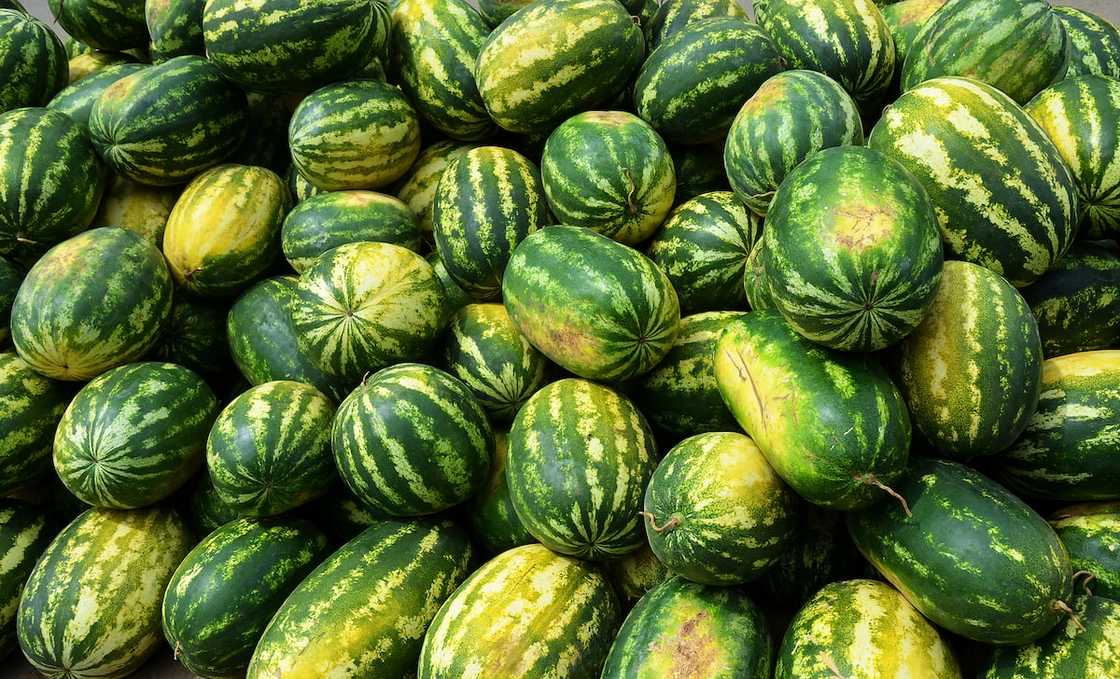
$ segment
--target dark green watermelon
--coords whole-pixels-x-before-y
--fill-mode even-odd
[[[0,82],[0,113],[19,108],[43,106],[67,84],[68,76],[66,51],[61,42],[48,26],[34,17],[21,11],[0,7],[0,73],[5,74]]]
[[[1120,252],[1108,243],[1079,242],[1074,244],[1062,259],[1036,282],[1020,291],[1037,321],[1044,356],[1048,358],[1079,352],[1120,346]]]

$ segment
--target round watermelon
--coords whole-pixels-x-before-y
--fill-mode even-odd
[[[61,42],[48,26],[30,15],[13,9],[0,8],[0,73],[4,73],[4,80],[0,84],[0,113],[18,108],[43,106],[67,84],[68,76],[66,51]]]
[[[150,51],[153,61],[158,63],[174,57],[191,54],[205,55],[202,21],[205,2],[194,0],[150,0],[145,3],[145,19],[150,35]]]
[[[1054,7],[1055,16],[1062,22],[1070,43],[1070,58],[1068,63],[1067,78],[1090,74],[1120,79],[1120,29],[1102,17],[1074,7]]]
[[[439,179],[452,160],[475,146],[469,144],[452,141],[440,141],[423,148],[407,173],[394,188],[395,195],[408,206],[416,216],[426,240],[430,241],[433,228],[432,219],[432,209]]]

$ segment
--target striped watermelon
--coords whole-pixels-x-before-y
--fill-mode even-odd
[[[795,70],[781,73],[764,82],[742,106],[732,123],[725,147],[724,162],[728,179],[737,196],[755,213],[764,216],[775,193],[788,174],[798,165],[822,149],[847,145],[863,145],[863,130],[857,105],[838,83],[824,75],[811,71]]]
[[[407,677],[415,672],[425,630],[443,603],[472,569],[472,549],[466,533],[449,521],[415,520],[406,522],[379,521],[339,549],[298,585],[273,618],[258,644],[247,675],[248,679],[344,676],[373,677]]]
[[[614,98],[624,87],[645,56],[641,30],[632,20],[628,11],[614,0],[553,0],[535,4],[505,21],[487,37],[478,56],[476,75],[479,92],[490,115],[501,127],[516,133],[545,132],[574,113],[598,107]],[[533,45],[534,50],[526,51],[525,45]]]
[[[444,339],[442,367],[463,382],[490,416],[496,420],[510,421],[528,398],[544,384],[548,377],[551,363],[519,333],[503,304],[471,304],[458,311],[452,319]]]
[[[557,226],[544,229],[526,238],[511,257],[503,282],[504,302],[512,320],[525,337],[546,356],[570,372],[589,379],[624,380],[648,372],[666,355],[676,337],[679,320],[679,303],[668,277],[652,262],[636,252],[593,231],[577,227]]]
[[[20,285],[23,279],[23,272],[5,258],[0,257],[0,346],[6,346],[10,333],[10,311]]]
[[[164,186],[184,183],[196,174],[219,163],[233,152],[241,141],[247,121],[247,101],[243,92],[224,79],[212,63],[195,54],[175,58],[117,80],[105,90],[94,105],[89,117],[89,133],[96,147],[114,171],[140,183]]]
[[[424,355],[432,345],[445,324],[443,289],[431,267],[422,257],[400,246],[384,243],[350,243],[324,253],[303,275],[296,287],[296,298],[292,307],[292,318],[300,350],[326,373],[350,381],[356,381],[368,372]]]
[[[1074,243],[1066,255],[1048,272],[1036,282],[1021,291],[1037,321],[1044,355],[1048,358],[1084,351],[1096,350],[1120,345],[1120,251],[1101,243]]]
[[[72,395],[60,383],[44,378],[15,353],[0,353],[0,493],[8,494],[49,471],[54,433]]]
[[[1056,357],[1042,363],[1041,394],[1037,409],[1028,413],[1023,433],[1005,453],[995,460],[995,475],[1020,495],[1063,501],[1079,501],[1120,499],[1120,462],[1117,458],[1115,441],[1120,431],[1120,351],[1094,351]]]
[[[754,442],[741,433],[715,432],[690,437],[671,449],[657,467],[645,491],[644,510],[646,536],[655,555],[672,572],[694,582],[710,585],[737,585],[753,580],[776,560],[793,543],[797,498],[776,474]]]
[[[639,515],[643,492],[657,464],[655,443],[644,418],[628,399],[604,386],[583,380],[565,379],[545,386],[531,397],[515,418],[509,437],[507,476],[511,498],[519,518],[528,532],[553,551],[593,560],[604,560],[636,550],[644,543]]]
[[[171,311],[172,282],[165,263],[158,250],[132,231],[106,227],[85,232],[54,247],[35,264],[21,286],[11,311],[11,335],[17,352],[35,370],[54,379],[81,381],[90,379],[109,369],[140,358],[157,342]]]
[[[1081,233],[1090,238],[1114,237],[1120,233],[1120,80],[1092,75],[1066,79],[1040,93],[1024,109],[1039,124],[1058,150],[1072,174],[1078,193],[1078,202],[1081,212]]]
[[[716,379],[722,396],[742,428],[754,440],[778,475],[806,500],[829,509],[851,510],[865,507],[884,497],[884,492],[904,471],[911,440],[910,420],[901,395],[875,357],[831,351],[803,339],[774,312],[757,311],[730,322],[717,341],[714,353]]]
[[[445,265],[437,252],[431,252],[426,259],[434,273],[445,298],[445,306],[449,315],[458,311],[472,302],[472,298],[450,277]]]
[[[966,262],[946,261],[940,287],[922,323],[901,343],[898,355],[898,382],[919,432],[942,454],[962,458],[996,454],[1010,446],[1026,428],[1038,401],[1043,350],[1034,317],[1020,294],[1005,280],[989,270]]]
[[[4,73],[4,79],[0,86],[0,113],[17,108],[43,106],[66,85],[68,80],[67,57],[62,43],[46,24],[20,10],[0,8],[0,72]]]
[[[761,84],[785,68],[777,47],[762,29],[744,17],[731,16],[705,19],[662,41],[645,61],[634,85],[634,103],[637,112],[670,142],[690,144],[718,141],[725,137],[742,102],[752,96]]]
[[[313,196],[299,203],[284,219],[281,240],[284,255],[296,272],[303,272],[311,266],[319,255],[340,245],[355,242],[383,242],[395,244],[417,252],[421,244],[421,234],[417,220],[409,207],[396,198],[371,191],[337,191]]]
[[[1101,17],[1077,8],[1076,7],[1054,7],[1055,14],[1062,23],[1069,39],[1071,52],[1067,74],[1070,77],[1089,74],[1115,78],[1120,78],[1120,29]]]
[[[729,190],[701,195],[678,206],[651,242],[648,252],[650,258],[666,273],[678,296],[682,313],[691,313],[746,308],[746,298],[742,283],[747,259],[754,245],[762,235],[762,219],[751,212]]]
[[[222,378],[231,365],[226,330],[228,307],[223,305],[213,305],[188,299],[180,298],[175,300],[165,332],[153,352],[153,356],[162,360],[180,365],[205,375]]]
[[[283,181],[271,171],[260,167],[237,165],[221,165],[201,174],[190,183],[178,199],[167,221],[163,239],[163,250],[177,284],[186,291],[198,296],[219,298],[233,295],[246,287],[267,270],[279,253],[279,238],[289,199]]]
[[[193,544],[188,528],[174,511],[157,508],[129,511],[90,509],[74,520],[51,542],[35,566],[22,593],[17,618],[17,634],[22,651],[34,668],[46,676],[85,679],[127,676],[138,669],[161,644],[160,603],[171,575]]]
[[[755,10],[760,24],[772,38],[789,67],[824,73],[838,82],[864,108],[870,109],[882,99],[890,85],[896,66],[896,50],[888,27],[873,0],[755,0]]]
[[[441,607],[425,636],[418,666],[418,679],[459,679],[463,677],[548,677],[560,679],[597,677],[622,618],[618,603],[608,581],[588,563],[556,554],[537,544],[514,548],[491,560],[469,577]]]
[[[35,507],[16,500],[4,499],[0,501],[0,561],[5,565],[0,577],[0,659],[6,658],[17,646],[15,623],[21,592],[38,558],[48,545],[53,535],[47,515]]]
[[[431,216],[436,249],[451,278],[475,299],[484,300],[497,298],[500,293],[503,273],[515,247],[528,236],[551,222],[539,171],[534,163],[516,151],[494,146],[485,146],[468,150],[450,160],[437,185],[431,209]]]
[[[1097,503],[1065,507],[1054,514],[1050,522],[1070,556],[1073,569],[1078,572],[1089,572],[1094,578],[1087,584],[1095,594],[1115,600],[1120,599],[1120,503]]]
[[[209,677],[242,675],[247,668],[255,647],[269,621],[290,593],[330,552],[328,537],[307,521],[239,519],[225,525],[209,535],[187,555],[172,576],[163,599],[162,614],[164,634],[178,661],[192,673]]]
[[[764,266],[765,239],[759,239],[749,254],[745,264],[745,272],[743,282],[745,294],[750,308],[756,311],[777,311],[777,307],[770,289]]]
[[[793,542],[760,578],[759,586],[766,599],[778,609],[794,613],[827,584],[869,571],[869,565],[861,559],[845,528],[843,513],[820,509],[810,504],[802,503],[798,511],[798,523]]]
[[[320,89],[303,99],[293,114],[289,128],[289,142],[293,164],[300,174],[318,188],[330,191],[349,189],[376,189],[390,185],[406,173],[418,155],[420,148],[420,123],[415,111],[401,92],[391,85],[371,80],[359,80],[334,84]]]
[[[46,106],[51,109],[65,113],[84,128],[88,130],[89,117],[96,102],[104,90],[120,79],[148,68],[145,64],[125,62],[109,65],[75,81],[57,93]]]
[[[124,50],[130,48],[146,48],[150,42],[144,14],[145,10],[145,0],[48,0],[51,14],[68,35],[90,47],[101,50]]]
[[[905,59],[913,47],[918,35],[931,17],[945,4],[947,0],[904,0],[885,5],[880,8],[884,19],[888,26],[895,43],[897,53],[896,70],[896,77],[900,78]]]
[[[119,176],[115,176],[104,194],[98,211],[92,223],[92,227],[111,226],[119,226],[138,233],[157,248],[162,248],[164,233],[168,218],[181,192],[177,187],[154,187],[136,183]]]
[[[115,52],[92,51],[72,57],[68,62],[69,84],[73,85],[111,66],[126,63],[134,63],[138,60],[130,54]]]
[[[843,677],[847,679],[879,679],[883,677],[905,677],[909,679],[961,679],[962,673],[949,646],[938,633],[899,592],[882,582],[870,580],[852,580],[828,584],[805,604],[790,623],[778,652],[774,679],[800,679],[806,677]]]
[[[771,641],[763,613],[746,595],[735,589],[706,586],[673,576],[644,595],[624,621],[612,646],[601,675],[603,679],[617,679],[643,677],[664,677],[724,679],[770,679]]]
[[[204,468],[195,478],[186,499],[186,503],[183,509],[184,516],[194,531],[196,535],[203,538],[224,525],[239,518],[237,511],[220,497],[214,487],[208,471]]]
[[[106,174],[100,159],[81,126],[63,113],[44,109],[22,109],[0,114],[0,255],[8,255],[29,265],[52,245],[86,229],[95,215],[106,185]]]
[[[545,144],[541,161],[541,174],[546,196],[553,215],[562,223],[574,226],[587,227],[625,244],[633,245],[646,240],[657,230],[673,206],[676,181],[672,159],[664,142],[648,124],[632,114],[619,111],[586,111],[566,120],[550,134]]]
[[[630,610],[642,596],[671,576],[667,568],[655,556],[649,546],[645,544],[637,550],[617,559],[603,563],[605,571],[621,601],[624,610]]]
[[[849,530],[860,552],[924,615],[939,626],[967,638],[989,644],[1022,645],[1042,637],[1058,623],[1072,594],[1072,571],[1068,554],[1051,527],[1025,503],[991,480],[965,466],[949,461],[919,458],[914,460],[898,485],[897,492],[905,498],[913,515],[903,514],[903,507],[891,502],[848,515]]]
[[[274,381],[250,388],[232,401],[217,417],[207,441],[207,463],[214,486],[220,497],[244,517],[262,517],[276,515],[298,506],[324,493],[337,478],[330,452],[330,425],[336,409],[330,400],[312,386],[292,381]]]
[[[723,143],[683,146],[671,149],[677,183],[675,193],[675,200],[678,205],[706,193],[728,190],[730,186],[723,165]]]
[[[515,12],[530,3],[533,0],[479,0],[478,5],[479,11],[489,27],[496,27]]]
[[[108,371],[87,384],[73,399],[59,423],[54,440],[54,462],[56,471],[69,490],[82,501],[98,507],[129,509],[151,505],[170,495],[186,482],[202,466],[207,435],[218,411],[218,401],[210,388],[195,372],[171,363],[142,362],[130,364]]]
[[[527,531],[516,514],[511,498],[505,470],[508,457],[508,434],[494,432],[495,444],[491,454],[489,479],[486,485],[477,492],[466,509],[467,524],[476,544],[480,545],[487,555],[493,556],[518,546],[535,543],[536,539]]]
[[[308,198],[326,192],[316,187],[308,180],[300,174],[293,164],[289,168],[286,177],[286,182],[290,194],[297,204]]]
[[[925,25],[915,39],[902,71],[902,89],[910,90],[928,80],[945,76],[959,76],[984,82],[1001,91],[1020,104],[1024,104],[1040,91],[1065,76],[1070,49],[1069,40],[1062,22],[1047,0],[949,0]]]
[[[690,26],[709,18],[718,17],[732,17],[749,18],[746,12],[737,0],[665,0],[658,8],[652,20],[645,26],[645,35],[648,48],[651,52],[667,39],[681,32]]]
[[[433,229],[432,220],[432,208],[439,179],[452,160],[474,146],[473,145],[450,141],[440,141],[424,148],[420,153],[408,172],[395,188],[396,196],[409,206],[418,219],[422,231],[430,238]]]
[[[145,0],[145,20],[150,36],[150,50],[153,61],[157,63],[174,57],[191,54],[206,55],[202,24],[204,3],[197,0]]]
[[[352,539],[375,523],[390,517],[375,512],[347,490],[342,481],[321,497],[309,504],[307,514],[318,525],[338,544],[342,544]]]
[[[351,492],[374,510],[392,516],[418,516],[436,513],[465,501],[476,494],[487,482],[494,439],[486,414],[465,384],[444,372],[426,365],[403,363],[380,371],[367,379],[340,405],[331,433],[331,445],[339,473]]]

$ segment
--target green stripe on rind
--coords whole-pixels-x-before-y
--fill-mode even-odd
[[[793,543],[797,498],[772,469],[759,449],[748,437],[738,433],[714,432],[688,438],[670,450],[659,464],[646,489],[644,503],[646,536],[657,558],[674,573],[699,583],[722,586],[742,584],[753,580],[772,564]]]
[[[480,568],[441,606],[424,639],[418,670],[418,679],[482,679],[488,677],[552,677],[559,679],[597,677],[621,620],[619,605],[608,581],[596,570],[582,561],[558,555],[539,545],[529,545],[506,551]]]
[[[444,295],[448,314],[452,314],[473,302],[472,298],[450,277],[444,264],[437,252],[430,252],[426,259],[432,268]]]
[[[730,186],[723,164],[723,143],[694,146],[682,146],[671,149],[677,183],[675,195],[675,200],[678,205],[705,193],[729,190]]]
[[[887,584],[871,580],[852,580],[828,584],[800,610],[789,625],[777,656],[775,679],[798,679],[806,677],[844,677],[848,679],[879,679],[883,677],[905,677],[909,679],[959,679],[963,676],[949,646],[938,633],[901,594]]]
[[[129,511],[91,509],[80,515],[53,540],[37,563],[23,591],[16,620],[20,647],[34,668],[50,679],[98,679],[129,676],[161,645],[160,605],[168,580],[193,543],[185,523],[171,510],[153,508]]]
[[[648,50],[653,51],[665,40],[681,32],[692,25],[709,18],[720,17],[733,17],[748,18],[747,13],[737,0],[667,0],[658,7],[653,18],[644,29]]]
[[[203,538],[224,525],[239,518],[235,509],[221,499],[214,487],[208,471],[204,469],[195,478],[183,509],[184,516],[198,537]]]
[[[665,356],[676,337],[679,321],[679,302],[668,278],[653,262],[631,249],[590,230],[578,227],[556,226],[543,229],[525,239],[510,260],[503,282],[504,301],[512,319],[524,336],[546,356],[574,374],[591,379],[624,380],[648,372]]]
[[[89,118],[96,101],[107,88],[117,81],[147,68],[146,64],[128,63],[112,64],[101,69],[70,85],[56,94],[46,107],[66,114],[83,127],[88,129]]]
[[[16,266],[4,258],[0,256],[0,345],[6,345],[10,332],[10,314],[11,308],[24,275]]]
[[[665,143],[647,123],[632,114],[619,111],[588,111],[569,118],[552,132],[545,143],[541,163],[541,175],[549,206],[559,222],[575,226],[587,227],[625,244],[633,245],[648,239],[662,223],[673,205],[676,182],[673,162]]]
[[[605,571],[621,601],[623,609],[628,611],[647,592],[671,576],[668,570],[656,557],[647,544],[637,550],[617,559],[613,559],[603,564]]]
[[[528,4],[533,0],[479,0],[478,4],[479,10],[487,24],[491,27],[496,27],[515,12]]]
[[[301,202],[310,197],[327,192],[313,185],[310,181],[301,174],[293,164],[288,169],[285,180],[290,193],[296,203]]]
[[[1091,239],[1112,237],[1120,233],[1120,81],[1110,78],[1089,75],[1065,80],[1039,93],[1024,109],[1040,126],[1054,144],[1070,170],[1077,188],[1081,219],[1081,234]]]
[[[43,106],[60,90],[66,86],[68,79],[67,56],[63,45],[46,24],[27,14],[13,9],[0,8],[0,73],[4,73],[4,80],[0,85],[0,113],[17,108]]]
[[[724,162],[728,179],[737,196],[757,214],[765,216],[772,197],[787,175],[800,163],[824,148],[847,145],[863,145],[863,130],[859,112],[854,101],[834,80],[813,71],[796,70],[781,73],[768,80],[742,105],[731,126],[724,152]]]
[[[888,26],[895,43],[897,53],[896,74],[900,76],[904,60],[912,48],[919,34],[927,22],[939,9],[945,5],[946,0],[904,0],[880,7],[884,19]]]
[[[251,388],[232,401],[217,417],[207,441],[207,463],[214,486],[223,500],[245,517],[263,517],[279,514],[305,503],[327,491],[337,477],[330,450],[330,429],[335,408],[328,398],[311,386],[291,381],[275,381]]]
[[[1070,42],[1071,52],[1067,77],[1089,74],[1115,78],[1120,78],[1120,29],[1101,17],[1074,7],[1053,7],[1057,17],[1063,24]]]
[[[392,516],[418,516],[436,513],[460,503],[475,495],[487,481],[494,438],[484,411],[465,384],[442,371],[425,365],[404,363],[386,369],[368,378],[341,404],[330,435],[337,469],[352,493],[376,511]]]
[[[443,602],[454,592],[472,568],[472,550],[467,534],[449,521],[419,520],[407,522],[379,521],[342,547],[307,577],[291,594],[270,623],[256,649],[247,675],[248,679],[272,679],[276,677],[328,677],[332,676],[403,677],[415,673],[425,631]]]
[[[54,464],[59,477],[71,492],[82,501],[95,506],[118,509],[131,509],[152,504],[168,496],[185,483],[202,466],[207,435],[218,410],[217,400],[211,389],[198,375],[183,367],[168,363],[143,362],[131,364],[114,369],[89,382],[72,400],[60,422],[54,438]]]
[[[771,663],[771,640],[763,614],[746,595],[735,589],[705,586],[674,576],[647,593],[627,616],[612,646],[601,675],[603,679],[637,679],[645,677],[659,677],[723,679],[769,679]]]
[[[418,219],[422,231],[430,237],[433,228],[432,221],[432,208],[439,179],[452,160],[474,146],[452,141],[441,141],[426,147],[422,150],[408,172],[394,189],[397,197],[409,206]]]
[[[519,133],[544,132],[578,111],[595,108],[610,100],[620,92],[645,57],[641,31],[621,4],[613,0],[555,0],[536,3],[511,17],[489,35],[479,54],[476,75],[479,91],[490,115],[502,128]],[[534,50],[526,51],[525,45],[534,45]]]
[[[1120,468],[1116,463],[1116,442],[1120,431],[1120,351],[1096,351],[1068,355],[1047,360],[1042,364],[1041,393],[1037,408],[1030,410],[1024,432],[1007,451],[996,459],[994,472],[1001,481],[1024,496],[1064,501],[1079,501],[1120,499]]]
[[[139,235],[119,228],[99,228],[84,233],[54,247],[35,264],[21,286],[12,309],[11,326],[12,339],[18,354],[36,370],[50,378],[79,381],[88,380],[109,369],[140,358],[158,341],[171,311],[172,282],[162,255]]]
[[[902,70],[902,90],[907,91],[928,80],[945,76],[958,76],[985,82],[1006,94],[1020,104],[1024,104],[1045,87],[1065,76],[1070,50],[1070,43],[1062,22],[1046,0],[989,0],[982,2],[967,0],[950,0],[928,21],[916,38]]]
[[[49,470],[54,433],[70,399],[62,384],[43,377],[14,353],[0,353],[0,493],[10,493]]]
[[[1117,639],[1120,634],[1120,603],[1101,596],[1083,596],[1071,603],[1072,615],[1045,637],[1031,644],[1017,648],[997,649],[989,662],[980,669],[979,679],[1064,679],[1072,677],[1110,677],[1120,675],[1120,659],[1116,654]]]
[[[718,141],[725,136],[742,102],[754,94],[762,83],[784,68],[778,49],[764,31],[745,17],[718,17],[704,20],[661,42],[645,61],[634,85],[634,104],[638,113],[671,142],[691,144]]]
[[[225,375],[231,364],[226,332],[228,305],[213,305],[180,297],[175,300],[165,332],[152,352],[152,357],[183,366],[207,376]]]
[[[1008,97],[987,84],[961,78],[937,78],[908,91],[886,109],[867,142],[869,146],[902,163],[925,187],[934,205],[947,255],[989,267],[1018,286],[1025,286],[1046,272],[1066,251],[1076,236],[1077,198],[1073,180],[1057,149],[1033,120]]]
[[[535,543],[536,539],[526,530],[517,515],[511,499],[505,470],[508,456],[507,434],[494,432],[495,445],[492,452],[489,479],[486,485],[476,493],[466,510],[466,521],[475,543],[481,546],[487,555],[493,556],[518,546]]]
[[[1056,512],[1049,521],[1070,555],[1073,569],[1077,572],[1086,571],[1094,576],[1088,584],[1094,594],[1115,600],[1120,599],[1120,503],[1098,503],[1066,507]]]
[[[565,379],[545,386],[528,401],[515,418],[509,437],[508,481],[513,505],[526,530],[555,552],[596,560],[621,556],[644,545],[640,515],[643,492],[656,466],[656,446],[644,418],[629,400],[606,387],[579,379]]]
[[[947,261],[938,291],[921,324],[900,344],[897,365],[898,384],[908,404],[915,425],[929,443],[943,455],[962,458],[997,454],[1012,444],[1026,428],[1037,403],[1042,369],[1042,349],[1036,322],[1024,299],[1006,280],[987,269],[963,262]]]
[[[241,675],[246,670],[255,647],[269,621],[290,593],[330,552],[328,537],[309,522],[297,519],[272,521],[268,520],[239,519],[225,525],[208,536],[185,557],[172,576],[163,599],[162,614],[164,634],[178,661],[190,672],[207,677]]]
[[[48,524],[48,516],[38,509],[17,500],[0,499],[0,563],[4,564],[0,575],[0,658],[7,658],[17,645],[15,622],[22,589],[40,555],[48,545],[54,534]]]
[[[421,234],[417,219],[408,206],[396,198],[378,193],[366,191],[338,191],[310,197],[299,204],[285,217],[281,237],[282,250],[288,261],[297,272],[302,272],[309,268],[321,253],[347,243],[358,242],[384,242],[396,244],[414,251],[420,251]]]
[[[159,62],[178,56],[190,54],[205,55],[205,46],[202,27],[203,11],[205,3],[198,0],[153,0],[145,3],[145,20],[150,36],[150,51],[154,61]]]
[[[471,304],[460,310],[452,319],[444,339],[442,367],[465,384],[492,418],[502,421],[511,420],[526,400],[545,383],[550,365],[547,359],[524,338],[510,319],[505,307],[499,304]]]
[[[370,371],[425,355],[445,325],[445,303],[443,289],[430,265],[418,254],[395,245],[383,243],[351,243],[326,252],[304,273],[296,287],[296,298],[292,307],[293,324],[301,351],[326,373],[350,381],[357,381]]]
[[[84,230],[95,216],[107,182],[103,165],[82,127],[63,113],[41,109],[23,109],[0,115],[0,254],[31,263],[52,245]]]
[[[1082,242],[1073,245],[1065,256],[1049,271],[1032,285],[1023,289],[1022,293],[1037,321],[1044,354],[1048,358],[1084,351],[1098,350],[1120,345],[1120,253],[1098,243]]]
[[[848,516],[848,527],[859,550],[919,611],[937,625],[969,639],[997,645],[1023,645],[1045,635],[1064,617],[1057,602],[1069,603],[1072,592],[1072,571],[1068,555],[1051,527],[1026,504],[999,485],[967,467],[949,461],[918,458],[896,485],[896,491],[906,500],[913,515],[907,516],[901,504],[891,501]]]
[[[743,281],[747,258],[762,233],[762,219],[751,212],[729,190],[704,194],[680,205],[673,211],[649,246],[648,255],[668,276],[678,296],[683,314],[745,308],[746,302]]]
[[[528,236],[551,222],[539,171],[534,163],[516,151],[494,146],[486,146],[468,150],[450,160],[437,185],[431,209],[431,216],[436,249],[450,276],[476,300],[496,299],[500,294],[503,274],[514,248]]]
[[[102,50],[124,50],[130,48],[147,48],[149,36],[145,20],[145,2],[141,0],[48,0],[51,14],[68,35],[90,47]]]
[[[750,309],[754,311],[777,311],[777,307],[770,289],[764,266],[765,258],[763,254],[765,247],[765,239],[760,238],[753,247],[746,261],[743,282],[744,291]]]

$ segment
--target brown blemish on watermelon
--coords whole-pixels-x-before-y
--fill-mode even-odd
[[[894,211],[880,206],[849,206],[837,210],[834,215],[833,238],[838,245],[850,250],[863,251],[877,244],[892,232],[892,227],[896,216]]]
[[[701,679],[712,675],[718,652],[718,644],[712,635],[708,621],[711,615],[706,611],[700,611],[683,622],[675,636],[655,644],[655,650],[667,652],[672,670],[669,676],[679,679]]]
[[[773,102],[780,99],[784,96],[784,88],[781,80],[775,80],[772,78],[765,82],[755,93],[753,96],[744,103],[742,110],[755,111],[761,111],[770,108]]]

